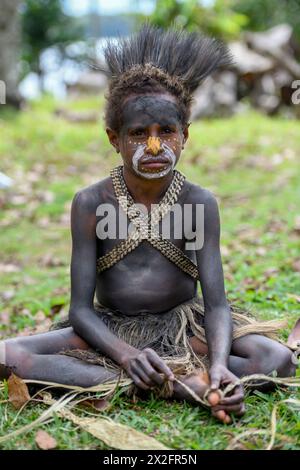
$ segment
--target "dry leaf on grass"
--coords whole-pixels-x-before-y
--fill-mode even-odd
[[[46,431],[40,430],[38,430],[35,437],[35,441],[38,447],[42,450],[48,450],[53,449],[57,447],[57,443],[55,439],[49,435]]]
[[[65,262],[59,258],[52,255],[52,253],[48,253],[39,258],[39,264],[44,267],[57,267],[64,266],[65,264]],[[47,221],[45,219],[44,223],[46,224]]]
[[[272,267],[272,266],[268,268],[263,272],[263,274],[266,280],[273,277],[274,276],[279,272],[279,268],[276,267]]]
[[[296,259],[296,260],[292,262],[292,269],[296,272],[300,272],[300,259]]]
[[[30,396],[27,385],[25,384],[23,380],[14,374],[11,374],[8,380],[8,389],[9,401],[16,409],[20,409],[24,404],[30,400]]]
[[[10,314],[8,310],[2,310],[2,312],[0,314],[0,322],[2,326],[6,326],[10,325],[11,320],[10,318]]]
[[[11,264],[8,264],[0,263],[0,272],[5,273],[12,273],[19,272],[21,269],[18,265],[10,263]]]
[[[8,301],[12,299],[15,295],[15,290],[11,289],[7,290],[6,290],[1,293],[1,296],[4,301]]]
[[[81,402],[80,403],[81,406],[91,408],[96,411],[102,411],[106,410],[110,407],[110,403],[108,400],[102,399],[88,399]]]
[[[64,307],[65,303],[63,302],[62,302],[51,306],[51,314],[54,315],[60,312],[63,307]]]
[[[86,431],[99,439],[109,446],[117,449],[126,450],[168,450],[165,446],[155,439],[125,425],[120,424],[106,418],[86,418],[77,416],[65,408],[58,411],[58,414],[68,419]]]
[[[300,215],[297,215],[295,218],[294,224],[293,231],[295,234],[300,235]]]
[[[300,303],[300,296],[295,294],[288,293],[287,295],[288,297],[293,299]]]

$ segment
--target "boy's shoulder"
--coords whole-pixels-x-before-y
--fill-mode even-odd
[[[100,203],[108,202],[113,194],[113,189],[111,179],[109,176],[99,181],[81,189],[76,192],[73,199],[73,204],[80,205],[83,209],[90,210],[95,210]]]
[[[208,205],[212,204],[217,205],[217,200],[215,195],[210,190],[199,185],[191,182],[186,179],[185,181],[186,193],[186,197],[185,202],[187,203],[194,204],[198,203],[199,204],[204,204]]]
[[[185,203],[194,205],[194,208],[198,204],[204,206],[204,216],[206,230],[207,229],[215,232],[218,229],[220,221],[219,210],[217,199],[215,195],[209,190],[199,185],[190,182],[185,180],[187,191],[187,196],[185,199]]]

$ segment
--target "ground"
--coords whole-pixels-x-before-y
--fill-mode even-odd
[[[108,174],[110,168],[119,163],[119,158],[109,147],[101,121],[102,98],[95,98],[64,104],[68,109],[80,110],[99,109],[100,122],[91,123],[71,123],[55,115],[54,111],[58,104],[46,97],[42,102],[35,103],[19,114],[5,110],[0,115],[0,152],[1,170],[15,179],[16,184],[10,193],[0,192],[1,222],[0,242],[1,250],[0,337],[36,330],[44,331],[52,321],[67,312],[69,299],[69,267],[71,247],[69,228],[69,210],[72,197],[77,190],[94,182]],[[299,280],[300,262],[299,252],[300,222],[299,202],[300,198],[299,173],[299,123],[285,118],[268,118],[253,112],[227,119],[198,122],[191,126],[190,141],[181,159],[179,167],[189,179],[209,189],[217,196],[220,207],[222,227],[222,251],[228,300],[250,309],[261,319],[286,318],[289,326],[281,333],[284,339],[300,314]],[[238,447],[249,449],[261,449],[266,447],[271,435],[255,435],[254,430],[269,430],[272,409],[277,402],[291,397],[300,399],[300,392],[279,390],[271,395],[257,393],[246,398],[247,411],[244,417],[225,427],[219,424],[206,410],[191,406],[152,399],[135,403],[116,394],[109,409],[104,414],[155,437],[167,446],[176,449],[225,449],[236,435],[251,430],[242,440]],[[43,426],[57,441],[59,449],[96,449],[106,447],[88,433],[77,430],[75,425],[55,416],[53,421]],[[277,414],[277,436],[273,447],[285,449],[300,449],[300,436],[299,412],[289,404],[281,404]],[[44,408],[38,404],[29,404],[14,423],[16,412],[8,402],[6,388],[0,395],[0,436],[28,423],[39,416]],[[6,449],[26,449],[37,448],[34,440],[36,430],[1,445]]]

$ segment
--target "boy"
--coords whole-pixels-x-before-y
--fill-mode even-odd
[[[274,371],[281,377],[294,375],[295,369],[289,348],[270,338],[279,325],[275,322],[259,323],[229,305],[226,299],[219,244],[220,228],[217,200],[208,190],[187,181],[183,175],[174,169],[188,137],[189,117],[192,94],[202,80],[219,67],[231,63],[226,47],[215,40],[172,30],[164,32],[147,25],[131,38],[107,46],[106,59],[111,78],[106,111],[107,134],[110,142],[123,159],[123,165],[113,169],[110,176],[77,193],[72,203],[71,224],[73,245],[71,267],[71,300],[68,323],[61,324],[59,329],[47,333],[6,340],[0,343],[0,363],[4,364],[2,376],[10,369],[23,378],[87,387],[107,381],[117,380],[120,370],[124,370],[140,390],[154,389],[164,396],[197,401],[188,391],[187,386],[201,399],[228,384],[234,385],[231,395],[209,400],[213,415],[223,422],[230,422],[230,412],[241,416],[245,411],[243,390],[237,378],[254,373],[270,374]],[[172,208],[176,206],[175,218],[164,224]],[[197,295],[197,280],[201,285],[203,301]],[[176,236],[182,226],[185,235]],[[165,237],[165,227],[169,228],[169,235]],[[188,242],[194,240],[194,250]],[[200,218],[204,206],[204,220]],[[105,227],[109,225],[109,237]]]

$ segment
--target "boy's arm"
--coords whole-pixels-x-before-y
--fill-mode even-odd
[[[197,263],[205,311],[205,329],[209,352],[210,365],[218,363],[227,366],[232,340],[232,321],[230,309],[225,295],[223,271],[220,250],[220,222],[217,202],[214,196],[209,192],[205,190],[204,213],[204,227],[200,227],[204,232],[204,240],[203,247],[196,251]]]
[[[164,362],[154,351],[147,349],[141,352],[120,339],[110,331],[94,310],[94,297],[96,282],[96,265],[97,251],[96,228],[96,215],[97,203],[93,202],[94,197],[83,192],[79,192],[75,196],[72,203],[71,216],[72,248],[71,273],[71,299],[69,315],[70,322],[75,332],[81,337],[92,347],[112,359],[118,364],[124,368],[138,386],[145,389],[158,383],[160,384],[164,381],[157,371],[162,372],[168,379],[173,379],[173,374]]]
[[[94,309],[94,297],[96,281],[96,208],[91,196],[79,191],[75,196],[72,203],[71,216],[72,249],[71,270],[71,298],[69,316],[70,322],[75,332],[95,349],[110,357],[119,364],[121,364],[123,356],[126,352],[132,352],[133,348],[112,334],[101,319],[97,315]]]
[[[204,239],[203,247],[196,251],[197,263],[205,310],[205,331],[209,354],[211,387],[213,389],[217,389],[220,385],[238,380],[228,369],[228,361],[232,343],[232,318],[230,308],[225,295],[223,270],[222,265],[220,249],[220,220],[217,202],[215,198],[209,191],[205,191],[204,206]],[[242,391],[241,387],[237,387],[236,393],[241,395]]]

